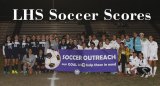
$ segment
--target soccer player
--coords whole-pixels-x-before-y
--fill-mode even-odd
[[[148,75],[150,71],[150,65],[148,63],[147,58],[146,60],[143,56],[143,53],[139,53],[138,58],[139,56],[140,62],[139,60],[139,65],[137,69],[137,72],[142,75],[140,76],[142,77],[148,78]]]
[[[126,44],[124,45],[130,49],[130,52],[133,52],[133,40],[128,36],[130,35],[126,35],[126,38],[124,43]]]
[[[96,50],[98,48],[96,47],[94,42],[89,43],[91,44],[89,48],[87,49],[92,50]]]
[[[129,75],[130,73],[135,76],[137,72],[137,70],[136,70],[139,65],[139,60],[137,56],[137,53],[135,52],[133,52],[133,55],[129,57],[129,65],[130,71],[128,71]]]
[[[136,32],[133,33],[133,38],[130,39],[133,41],[133,48],[134,52],[138,53],[137,54],[138,56],[140,52],[141,54],[141,50],[142,48],[140,38]]]
[[[4,63],[4,74],[8,74],[9,73],[10,61],[11,57],[12,59],[12,43],[11,38],[12,37],[8,36],[6,38],[5,44],[3,45],[3,49]]]
[[[38,52],[38,48],[37,45],[38,47],[38,42],[36,40],[36,36],[34,35],[32,35],[31,46],[33,56],[34,54],[37,58],[37,52],[38,54],[37,50]]]
[[[158,46],[157,42],[153,40],[153,36],[149,36],[149,44],[148,53],[149,59],[149,63],[151,67],[151,69],[150,73],[152,76],[153,78],[155,76],[157,68],[156,62],[158,59],[158,54],[157,56],[158,50]],[[152,67],[153,67],[153,68],[152,69]]]
[[[112,41],[109,43],[112,45],[112,49],[117,49],[117,52],[120,46],[117,42],[117,38],[116,35],[113,35],[112,37]]]
[[[33,53],[32,55],[32,50],[33,49],[29,48],[27,53],[28,54],[24,55],[23,60],[24,65],[23,66],[23,72],[25,76],[28,72],[30,75],[33,73],[33,67],[35,63],[36,59],[35,55]]]
[[[36,75],[38,72],[40,74],[42,74],[40,73],[45,71],[45,61],[44,54],[43,50],[40,49],[37,56],[35,64],[36,69],[35,67],[36,71]]]
[[[67,45],[65,40],[66,39],[62,38],[61,43],[59,45],[59,49],[67,49]]]
[[[122,42],[121,41],[120,46],[118,53],[118,55],[119,67],[118,65],[119,72],[122,72],[122,74],[125,74],[126,70],[125,71],[126,67],[130,53],[128,48],[124,46],[124,43]]]
[[[20,44],[18,35],[15,35],[14,38],[14,40],[12,44],[12,49],[13,47],[12,51],[13,55],[12,62],[12,74],[18,74],[18,61],[20,53],[19,54],[20,48]]]
[[[105,49],[103,46],[103,42],[101,41],[99,41],[97,48],[100,49]]]
[[[45,39],[45,35],[43,35],[42,34],[41,39],[39,42],[39,46],[38,50],[42,50],[44,54],[45,50],[46,43]]]
[[[112,48],[112,44],[111,46],[109,39],[106,39],[105,42],[104,46],[103,44],[104,48],[105,49],[111,49]]]
[[[20,43],[20,56],[19,60],[21,65],[20,66],[21,71],[23,71],[23,61],[22,63],[23,58],[27,51],[27,47],[28,49],[26,38],[27,38],[25,34],[24,36],[23,34],[22,39]]]
[[[67,45],[67,49],[73,49],[74,47],[73,41],[74,40],[70,39],[68,44]]]
[[[142,46],[142,51],[144,58],[148,60],[148,52],[149,40],[146,38],[144,38],[144,33],[140,33],[141,44]]]
[[[92,36],[92,41],[95,45],[97,48],[99,41],[94,33]]]

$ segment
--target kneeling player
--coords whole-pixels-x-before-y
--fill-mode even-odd
[[[148,78],[148,75],[150,71],[150,65],[148,63],[147,59],[144,59],[143,54],[144,53],[139,53],[139,58],[140,62],[139,60],[139,65],[137,69],[138,73],[142,75],[141,77],[144,77],[145,75],[145,78]]]
[[[27,68],[30,75],[33,73],[33,67],[35,63],[36,59],[35,55],[32,54],[32,49],[28,49],[28,50],[27,54],[23,57],[23,64],[24,62],[23,69],[24,75],[28,74],[27,73]]]

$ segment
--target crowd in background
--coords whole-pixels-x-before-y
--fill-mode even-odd
[[[157,56],[158,51],[158,47],[157,43],[152,36],[145,37],[143,32],[138,34],[138,33],[134,32],[132,36],[127,34],[122,34],[118,37],[116,36],[117,34],[106,36],[106,34],[101,34],[101,37],[97,38],[96,34],[94,34],[87,36],[83,34],[79,36],[81,37],[79,38],[72,37],[68,34],[64,35],[63,37],[59,37],[59,36],[55,34],[45,35],[35,35],[29,36],[31,35],[25,35],[21,36],[15,35],[13,37],[9,35],[6,38],[6,40],[3,46],[4,64],[4,74],[12,73],[13,74],[19,74],[17,73],[22,72],[25,74],[29,73],[30,74],[34,73],[33,72],[33,68],[36,72],[45,72],[45,59],[47,55],[46,50],[48,49],[52,49],[57,51],[60,49],[74,49],[85,50],[106,49],[117,49],[118,57],[118,73],[123,75],[126,74],[136,75],[140,73],[141,77],[146,77],[146,78],[151,75],[154,77],[157,69],[156,62],[158,59],[158,54]]]

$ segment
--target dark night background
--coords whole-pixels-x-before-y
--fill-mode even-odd
[[[129,13],[131,12],[135,12],[140,13],[138,12],[145,13],[147,12],[151,13],[152,20],[155,21],[159,21],[160,19],[160,14],[159,10],[160,6],[158,2],[160,1],[156,0],[54,0],[54,7],[53,4],[53,0],[0,0],[0,11],[1,9],[0,16],[0,20],[12,20],[13,14],[13,8],[18,9],[32,8],[35,9],[39,8],[40,9],[44,9],[45,13],[47,13],[43,15],[46,16],[49,9],[56,8],[59,12],[63,12],[67,13],[72,12],[82,12],[80,13],[87,12],[97,12],[101,14],[103,14],[105,8],[106,9],[112,9],[113,14],[115,12],[121,13],[125,12]],[[105,15],[101,15],[103,16]]]

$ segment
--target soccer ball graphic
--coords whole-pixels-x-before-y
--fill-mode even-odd
[[[61,61],[61,59],[60,55],[58,51],[53,51],[55,50],[48,49],[47,52],[47,58],[45,60],[45,67],[48,69],[54,69],[58,67]]]
[[[80,74],[80,70],[76,69],[74,72],[75,75],[79,75]]]

